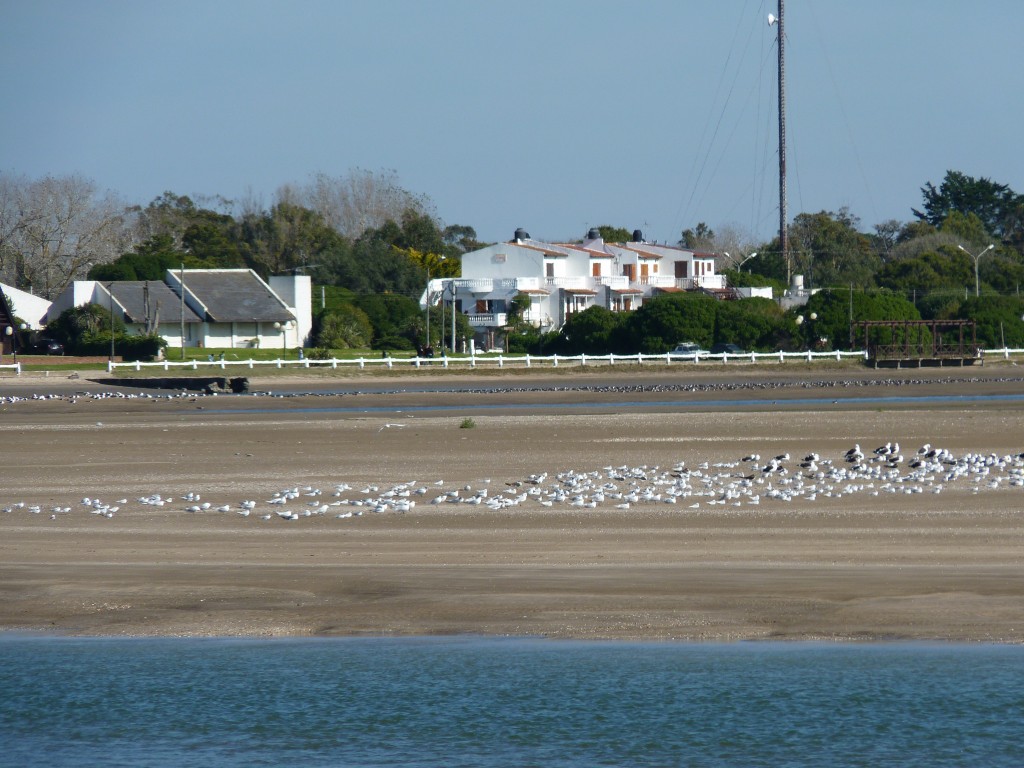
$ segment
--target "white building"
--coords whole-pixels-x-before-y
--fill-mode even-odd
[[[90,303],[107,308],[124,321],[128,334],[144,334],[151,330],[162,337],[169,347],[238,348],[291,348],[307,345],[312,327],[311,278],[305,275],[270,278],[270,285],[250,269],[167,270],[164,281],[76,281],[55,300],[48,311],[46,321],[54,319],[69,308]]]
[[[27,326],[27,330],[39,331],[45,326],[45,319],[51,304],[48,300],[5,284],[0,284],[0,290],[6,296],[8,305],[12,313],[19,318]]]
[[[495,332],[506,327],[512,299],[523,293],[531,299],[523,320],[544,331],[557,330],[574,314],[596,305],[612,311],[631,311],[641,306],[644,300],[657,293],[689,290],[726,291],[724,277],[715,273],[714,256],[680,248],[644,242],[641,231],[636,230],[630,243],[605,243],[596,229],[591,229],[583,243],[550,243],[534,240],[523,229],[517,229],[511,241],[493,245],[462,255],[462,277],[431,280],[420,304],[455,301],[456,309],[466,314],[479,339],[492,346]]]

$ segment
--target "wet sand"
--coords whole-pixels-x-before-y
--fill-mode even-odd
[[[289,520],[259,518],[272,494],[286,488],[321,489],[326,500],[336,484],[389,486],[410,481],[441,490],[487,487],[493,496],[536,473],[732,462],[748,453],[838,456],[856,442],[866,449],[897,439],[909,455],[925,442],[959,452],[1014,454],[1024,450],[1024,413],[1018,400],[956,400],[959,395],[1024,393],[1016,368],[987,368],[960,372],[782,372],[643,373],[646,391],[629,389],[637,374],[507,377],[253,379],[254,389],[298,389],[312,394],[280,398],[68,399],[75,391],[104,391],[103,384],[79,381],[0,381],[0,393],[55,391],[55,400],[7,403],[0,408],[0,433],[6,446],[0,508],[25,503],[0,515],[0,628],[112,635],[373,635],[461,633],[658,640],[817,639],[932,639],[1021,642],[1024,623],[1024,487],[950,488],[939,494],[851,494],[812,501],[763,499],[758,506],[635,504],[628,510],[527,504],[497,512],[464,504],[431,505],[427,495],[412,510],[338,519],[333,513]],[[429,389],[461,382],[462,391],[317,396],[335,387],[399,390],[410,383]],[[753,384],[736,390],[720,387],[686,394],[658,387],[682,381]],[[111,519],[89,513],[81,498],[126,499]],[[258,501],[252,516],[215,510],[248,499]],[[190,514],[182,495],[198,493],[212,509]],[[176,499],[161,508],[136,499],[156,492]],[[884,378],[893,382],[850,387],[842,382]],[[914,395],[941,396],[950,400],[883,400]],[[807,390],[803,379],[840,383]]]

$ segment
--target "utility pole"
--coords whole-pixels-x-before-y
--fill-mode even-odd
[[[184,264],[182,261],[180,271],[180,289],[181,293],[180,300],[180,315],[181,337],[181,359],[185,361],[185,301]]]
[[[780,212],[780,250],[786,265],[787,275],[787,287],[791,281],[791,265],[789,251],[787,224],[786,156],[785,69],[784,51],[785,47],[784,18],[784,0],[778,0],[778,41],[778,90],[779,188]]]

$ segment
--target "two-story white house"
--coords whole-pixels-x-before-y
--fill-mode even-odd
[[[605,243],[596,229],[592,229],[581,243],[549,243],[532,239],[526,231],[519,228],[511,241],[493,245],[462,255],[462,277],[432,280],[421,298],[421,304],[454,301],[457,310],[466,314],[480,341],[491,347],[496,332],[506,327],[512,299],[523,293],[531,299],[523,319],[543,331],[557,330],[574,314],[596,305],[614,311],[631,311],[640,307],[645,299],[657,293],[686,290],[724,290],[724,277],[715,273],[714,255],[646,242],[638,229],[629,243]]]

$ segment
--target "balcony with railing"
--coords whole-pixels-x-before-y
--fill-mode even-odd
[[[676,278],[666,275],[642,275],[638,281],[639,285],[655,288],[663,288],[676,287]]]
[[[466,317],[472,328],[497,328],[507,326],[507,313],[469,313]]]
[[[513,278],[499,278],[494,280],[494,290],[522,291],[537,290],[542,289],[541,278],[537,277],[515,277]]]
[[[494,288],[495,280],[491,278],[455,278],[450,281],[457,291],[463,291],[473,293],[490,293]]]
[[[622,275],[617,276],[613,275],[602,275],[594,278],[595,286],[605,286],[615,290],[624,290],[630,288],[630,281],[628,276]]]
[[[552,290],[560,289],[573,290],[594,290],[593,278],[588,276],[561,276],[559,277],[545,277],[545,288]]]

